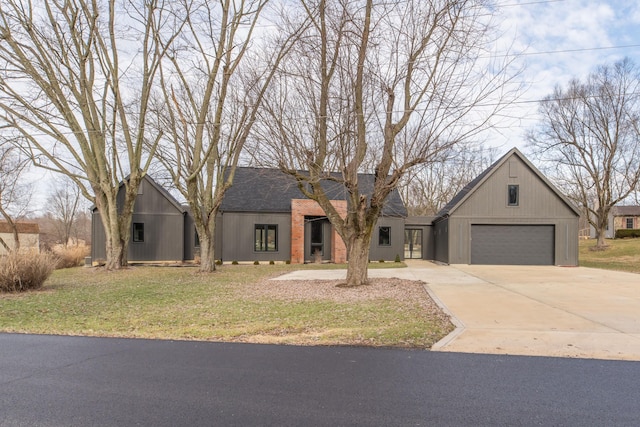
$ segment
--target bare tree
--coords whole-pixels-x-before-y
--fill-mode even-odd
[[[361,1],[333,2],[309,0],[300,2],[302,13],[314,23],[304,34],[278,76],[278,83],[267,99],[266,112],[259,136],[261,155],[267,157],[267,151],[283,170],[296,178],[303,193],[320,205],[346,245],[348,259],[347,286],[367,284],[367,266],[371,236],[387,197],[414,166],[445,160],[450,150],[488,126],[492,115],[503,106],[504,97],[510,95],[507,85],[509,77],[505,72],[509,58],[492,59],[484,49],[491,35],[489,2],[476,0],[411,0],[388,2]],[[345,218],[339,214],[321,185],[322,180],[340,181],[347,191],[348,211]],[[375,182],[372,194],[363,194],[359,186],[358,173],[374,173]]]
[[[78,218],[79,210],[81,206],[81,197],[80,190],[70,178],[63,178],[56,181],[53,186],[52,191],[46,202],[46,209],[52,220],[52,224],[58,239],[62,244],[66,248],[72,236]]]
[[[146,131],[149,102],[159,64],[169,43],[159,46],[154,36],[164,27],[179,28],[175,23],[178,14],[164,14],[164,0],[129,1],[101,0],[51,0],[44,2],[28,2],[20,0],[3,0],[0,4],[0,125],[21,139],[20,147],[28,154],[36,165],[67,175],[99,210],[106,236],[107,269],[117,269],[127,265],[127,247],[131,231],[131,219],[138,186],[147,169],[160,135],[150,137]],[[117,193],[121,183],[125,189],[124,199],[117,204]],[[144,147],[152,147],[147,154]]]
[[[11,230],[13,235],[13,245],[11,245],[0,237],[0,243],[7,252],[18,251],[20,247],[19,233],[17,220],[26,214],[31,198],[31,186],[25,182],[24,175],[28,166],[28,160],[21,156],[20,151],[5,141],[0,146],[0,214]]]
[[[215,270],[215,254],[214,250],[215,220],[225,192],[232,184],[236,167],[266,90],[279,63],[289,50],[299,31],[270,40],[271,55],[258,61],[249,62],[250,48],[266,40],[255,40],[256,27],[268,22],[262,18],[269,0],[224,0],[219,2],[183,0],[182,8],[186,13],[187,23],[179,42],[175,44],[161,66],[162,86],[162,99],[159,110],[159,128],[167,134],[158,151],[158,158],[164,165],[174,185],[188,202],[192,213],[200,244],[201,271],[210,272]],[[271,34],[264,28],[259,28],[262,34]]]
[[[481,147],[473,147],[466,144],[451,152],[450,157],[440,162],[435,162],[418,165],[405,175],[399,187],[409,215],[435,215],[465,186],[492,164],[495,159],[495,149],[485,149]]]
[[[607,220],[611,208],[637,191],[640,180],[640,130],[638,121],[640,117],[640,72],[631,60],[625,59],[610,65],[600,66],[583,81],[577,79],[570,82],[566,89],[558,87],[540,103],[541,123],[530,131],[528,139],[532,147],[542,159],[555,165],[556,179],[576,203],[586,209],[589,222],[595,229],[597,238],[596,248],[602,249],[606,248],[605,235]]]

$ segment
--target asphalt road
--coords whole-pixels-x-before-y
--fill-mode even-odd
[[[640,425],[640,362],[445,353],[409,350],[338,347],[308,347],[47,336],[0,334],[0,426],[179,426],[183,425],[264,426],[393,426],[564,425],[587,426]]]

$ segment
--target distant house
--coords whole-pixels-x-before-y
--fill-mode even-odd
[[[605,232],[605,238],[615,238],[615,231],[621,229],[640,229],[640,206],[614,206],[611,210],[608,216],[607,226]],[[590,238],[596,238],[595,228],[590,225]]]
[[[516,149],[512,149],[466,186],[435,217],[409,217],[397,190],[390,194],[373,232],[370,250],[370,260],[418,259],[433,260],[450,264],[578,265],[578,210]],[[224,261],[290,261],[294,263],[316,261],[347,262],[346,246],[318,204],[303,195],[294,178],[276,169],[241,167],[236,170],[233,186],[225,194],[216,222],[215,257]],[[199,249],[192,215],[172,195],[147,176],[142,182],[134,210],[129,256],[129,261],[190,261],[197,258]],[[98,211],[93,209],[92,256],[94,261],[105,258],[104,233]],[[348,206],[346,189],[334,180],[322,183],[338,212],[346,213]],[[358,178],[362,194],[372,194],[374,175],[362,174]]]
[[[16,223],[19,236],[20,248],[21,251],[29,250],[30,251],[39,251],[39,227],[37,223],[21,222]],[[12,251],[15,247],[13,230],[9,224],[3,220],[0,224],[0,237]],[[0,245],[0,255],[6,255],[8,250],[2,245]]]

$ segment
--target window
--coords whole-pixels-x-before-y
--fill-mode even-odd
[[[274,252],[278,250],[277,245],[277,225],[271,224],[256,224],[255,227],[255,231],[254,235],[255,239],[255,251],[262,252]]]
[[[199,248],[200,246],[200,241],[199,236],[197,230],[194,230],[194,247]]]
[[[626,228],[629,229],[633,229],[634,227],[634,223],[633,218],[626,218]]]
[[[144,223],[133,223],[133,242],[144,242]]]
[[[519,185],[508,185],[508,206],[518,206],[519,204]]]
[[[388,226],[381,226],[383,227],[379,227],[379,246],[390,246],[391,244],[391,234],[390,227]]]

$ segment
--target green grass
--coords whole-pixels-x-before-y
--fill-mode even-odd
[[[193,267],[136,267],[116,272],[82,267],[55,271],[41,290],[19,294],[0,294],[0,330],[6,332],[201,340],[301,344],[342,344],[428,348],[451,330],[451,326],[435,313],[429,313],[418,301],[404,302],[394,299],[375,299],[357,302],[343,302],[327,299],[292,301],[285,298],[255,296],[255,290],[266,278],[301,267],[284,265],[224,265],[214,274],[201,274]]]
[[[581,240],[579,248],[579,262],[580,266],[622,271],[640,273],[640,239],[608,239],[606,243],[610,246],[605,250],[601,251],[596,251],[592,249],[595,245],[595,240]]]

